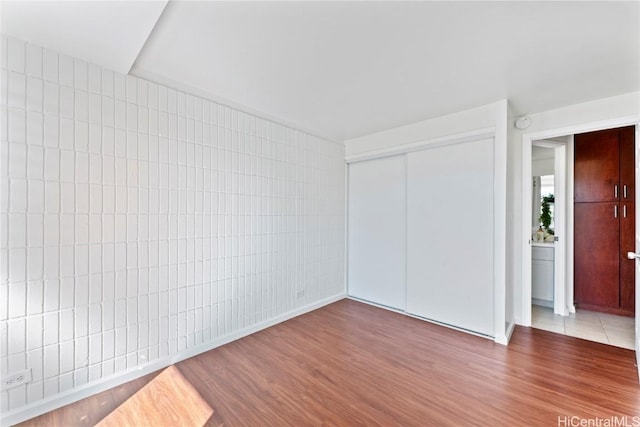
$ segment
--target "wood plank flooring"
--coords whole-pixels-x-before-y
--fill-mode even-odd
[[[170,425],[202,425],[213,415],[213,410],[193,387],[190,382],[186,380],[177,367],[171,366],[164,370],[151,381],[98,423],[97,427],[119,427],[129,425],[132,420],[139,425],[149,426]],[[181,402],[177,406],[175,402]],[[149,410],[151,406],[153,410]]]
[[[214,411],[205,425],[247,426],[364,425],[402,426],[517,425],[558,425],[558,417],[630,417],[640,415],[640,393],[633,351],[534,329],[518,327],[508,348],[480,338],[350,300],[343,300],[182,362],[174,366]],[[24,426],[58,426],[95,425],[145,385],[154,382],[156,373],[25,422]],[[188,405],[189,399],[176,399],[173,405]],[[127,425],[142,425],[142,420],[130,419]],[[151,404],[146,411],[158,411]]]

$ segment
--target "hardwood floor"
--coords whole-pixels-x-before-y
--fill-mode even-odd
[[[133,419],[137,425],[150,426],[173,425],[186,425],[191,426],[202,425],[213,415],[213,410],[193,387],[190,382],[186,380],[177,367],[171,366],[164,370],[150,382],[97,424],[100,427],[119,427],[129,425]],[[180,402],[177,406],[174,402]],[[152,411],[148,410],[152,406]]]
[[[640,414],[640,393],[633,351],[534,329],[517,327],[508,348],[480,338],[350,300],[338,302],[174,365],[214,412],[205,425],[255,426],[352,425],[414,426],[421,425],[554,425],[558,425],[558,417],[630,417]],[[28,421],[24,426],[56,426],[93,425],[105,417],[146,384],[152,385],[158,374],[153,374]],[[190,399],[176,399],[172,405],[189,405]],[[127,425],[142,425],[142,421],[131,418]],[[158,411],[152,404],[143,411]]]

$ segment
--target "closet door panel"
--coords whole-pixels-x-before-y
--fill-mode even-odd
[[[494,233],[494,193],[493,139],[486,139],[409,153],[407,159],[407,312],[426,318],[490,336],[494,336],[494,288],[493,283],[494,253],[493,249]]]
[[[401,155],[349,164],[348,239],[348,289],[351,296],[401,310],[405,310],[406,222],[405,156]]]

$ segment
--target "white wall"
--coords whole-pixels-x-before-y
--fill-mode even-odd
[[[13,39],[2,38],[1,138],[0,375],[31,367],[32,383],[0,393],[3,416],[14,414],[13,422],[69,401],[207,349],[239,335],[344,295],[344,145],[334,143],[189,94],[131,76],[123,75]]]
[[[512,254],[513,269],[506,281],[516,283],[514,297],[514,318],[519,324],[522,320],[522,270],[523,218],[529,219],[529,214],[524,215],[522,211],[522,195],[520,190],[522,186],[522,154],[523,134],[542,135],[540,139],[571,134],[570,128],[587,124],[594,130],[600,128],[606,121],[622,118],[628,118],[636,121],[640,120],[640,93],[636,92],[574,105],[531,115],[531,126],[523,131],[514,128],[512,120],[509,124],[509,142],[510,162],[514,169],[514,190],[509,192],[508,203],[515,223],[514,232],[507,251]],[[558,129],[557,135],[550,135],[549,132]]]

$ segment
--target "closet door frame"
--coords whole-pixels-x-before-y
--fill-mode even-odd
[[[504,118],[499,115],[496,126],[481,128],[466,132],[421,140],[411,143],[393,146],[388,148],[373,150],[361,154],[345,157],[346,164],[360,161],[423,150],[427,148],[432,148],[489,138],[494,138],[494,252],[493,266],[494,274],[494,332],[493,339],[496,343],[507,345],[515,324],[512,320],[512,310],[508,305],[511,301],[506,289],[506,234],[507,226],[506,209],[507,151],[507,119],[505,110]],[[349,244],[347,236],[347,248]]]

